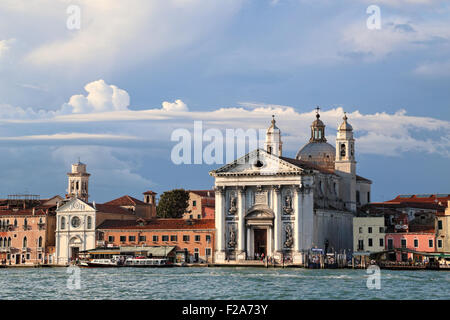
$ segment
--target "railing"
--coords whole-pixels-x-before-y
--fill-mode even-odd
[[[23,230],[28,231],[26,230],[31,230],[32,229],[30,225],[23,225]]]
[[[43,250],[43,248],[42,247],[38,247],[37,250],[37,252],[42,252]]]
[[[22,252],[27,252],[28,250],[28,248],[27,247],[23,247],[22,250]]]

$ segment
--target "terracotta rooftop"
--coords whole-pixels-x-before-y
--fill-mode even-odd
[[[376,202],[366,205],[372,208],[376,208],[381,210],[385,208],[416,208],[434,210],[442,211],[446,208],[444,206],[437,204],[433,202],[412,202],[408,201],[402,202],[393,202],[389,201],[385,202]]]
[[[215,193],[214,190],[188,190],[186,191],[191,192],[198,195],[202,197],[215,197]]]
[[[446,207],[448,202],[450,199],[450,194],[412,194],[408,195],[399,195],[395,198],[385,202],[390,203],[403,203],[407,202],[414,203],[435,203],[437,204],[441,203],[441,205]]]
[[[129,230],[137,229],[142,230],[140,229],[150,230],[155,229],[184,230],[207,229],[215,229],[215,219],[209,219],[191,220],[191,222],[185,219],[156,219],[146,220],[145,225],[140,225],[135,221],[111,220],[107,220],[102,223],[97,229],[131,229]]]
[[[44,208],[35,208],[35,212],[33,215],[33,208],[14,210],[12,209],[0,210],[0,216],[44,216],[49,212],[45,209],[48,209],[48,207]]]
[[[96,204],[96,208],[98,212],[109,213],[119,214],[130,215],[134,215],[134,213],[117,205],[103,204]]]
[[[108,205],[127,206],[146,205],[148,205],[142,201],[127,195],[126,195],[119,198],[112,200],[103,204]]]

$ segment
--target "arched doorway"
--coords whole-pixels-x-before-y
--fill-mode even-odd
[[[69,259],[72,261],[77,260],[79,256],[80,249],[82,246],[82,240],[78,237],[72,237],[69,242]]]
[[[255,205],[247,212],[246,216],[247,242],[246,246],[247,256],[250,259],[258,259],[263,253],[265,257],[272,255],[273,237],[273,227],[274,213],[267,205]]]

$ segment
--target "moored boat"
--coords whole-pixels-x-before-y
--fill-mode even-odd
[[[123,266],[126,267],[154,267],[158,268],[163,267],[171,267],[175,266],[166,259],[156,258],[143,258],[137,257],[135,258],[128,258],[125,262]]]
[[[94,267],[116,267],[120,266],[118,262],[118,260],[110,259],[94,259],[80,264],[81,266]]]

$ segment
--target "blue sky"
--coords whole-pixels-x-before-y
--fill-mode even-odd
[[[294,157],[297,150],[307,142],[315,106],[321,106],[329,143],[334,144],[336,130],[345,109],[355,130],[359,174],[373,180],[373,200],[390,199],[401,193],[450,193],[450,3],[438,0],[277,0],[240,0],[220,1],[186,0],[145,1],[131,0],[112,4],[108,1],[1,0],[0,5],[0,164],[3,170],[0,198],[12,193],[33,193],[47,196],[66,193],[66,173],[79,156],[92,175],[90,188],[91,200],[101,202],[126,194],[140,198],[143,191],[151,189],[159,193],[174,188],[199,189],[210,188],[214,182],[207,172],[222,165],[174,165],[169,156],[175,143],[169,139],[176,128],[192,129],[194,121],[202,120],[205,128],[224,130],[228,128],[266,128],[273,113],[283,134],[284,155]],[[366,8],[378,4],[381,15],[381,30],[368,30]],[[80,30],[69,30],[66,25],[70,4],[80,7]]]

